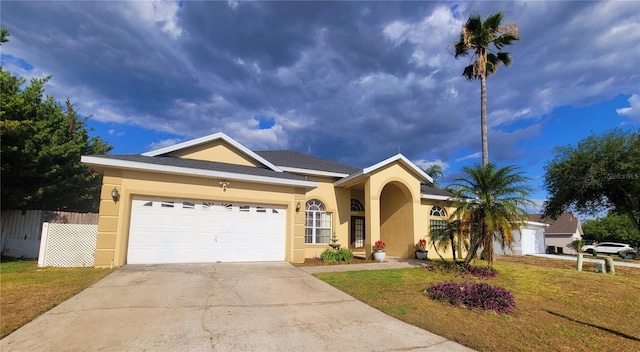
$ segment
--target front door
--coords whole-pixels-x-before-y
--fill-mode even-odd
[[[361,216],[352,216],[351,219],[350,247],[350,248],[355,249],[364,248],[365,232],[365,218]]]

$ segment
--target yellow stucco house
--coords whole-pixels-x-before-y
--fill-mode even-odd
[[[414,257],[414,243],[429,235],[429,227],[441,225],[453,209],[449,201],[451,193],[431,187],[432,179],[413,163],[400,154],[363,169],[353,167],[286,150],[270,151],[252,151],[221,132],[137,155],[82,156],[82,162],[103,174],[95,263],[97,267],[134,264],[265,261],[303,262],[305,258],[316,257],[327,248],[334,233],[343,248],[369,256],[374,242],[380,239],[386,242],[387,256]]]

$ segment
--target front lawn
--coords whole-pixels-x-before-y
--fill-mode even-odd
[[[317,274],[319,278],[362,301],[394,317],[480,351],[595,351],[640,350],[640,269],[616,266],[616,275],[593,273],[593,263],[585,263],[584,272],[575,272],[575,262],[532,257],[499,257],[494,267],[499,271],[498,277],[482,280],[466,276],[465,281],[484,282],[510,290],[515,296],[516,306],[512,313],[507,315],[461,308],[427,298],[422,292],[429,284],[448,280],[463,281],[462,277],[452,272],[417,268],[413,269],[377,270]]]
[[[0,263],[0,338],[4,337],[35,318],[95,283],[113,271],[109,269],[81,268],[37,268],[37,261],[10,261]]]

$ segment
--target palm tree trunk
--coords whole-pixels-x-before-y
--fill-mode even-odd
[[[470,247],[464,262],[464,266],[468,266],[471,260],[474,258],[479,247],[479,238],[473,240]]]
[[[488,154],[488,148],[487,127],[486,106],[487,102],[486,81],[486,74],[481,74],[480,80],[481,84],[481,127],[482,149],[482,161],[483,165],[487,165],[489,163]]]
[[[452,235],[449,236],[451,243],[453,259],[453,262],[456,263],[456,249],[454,240],[454,236]]]
[[[464,266],[468,266],[470,262],[476,255],[479,248],[481,242],[483,241],[485,229],[483,224],[479,234],[472,235],[470,247],[464,262]]]
[[[494,263],[493,239],[493,234],[487,234],[485,239],[484,248],[483,250],[485,251],[489,267],[492,267]]]

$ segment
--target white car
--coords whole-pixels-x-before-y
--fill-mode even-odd
[[[582,247],[582,251],[590,254],[595,252],[600,253],[612,254],[616,254],[630,258],[636,258],[636,250],[628,244],[609,242],[602,242],[596,244],[590,245],[586,245]]]

